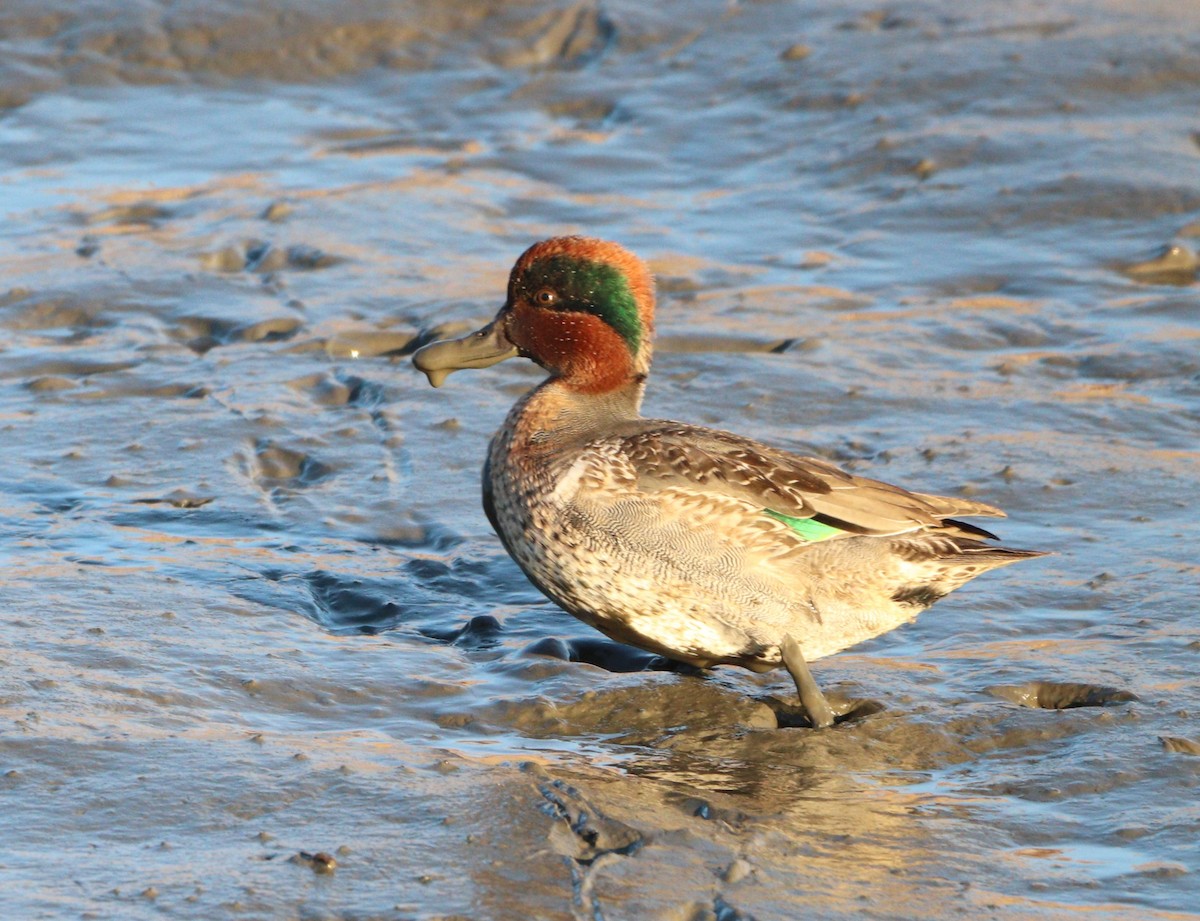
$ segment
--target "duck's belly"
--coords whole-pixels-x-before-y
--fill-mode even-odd
[[[508,550],[534,584],[568,612],[612,638],[678,660],[704,665],[770,656],[772,652],[735,618],[724,616],[729,603],[703,590],[694,579],[683,579],[666,560],[641,557],[607,534],[565,527],[558,521],[533,525],[517,534],[505,535]]]
[[[819,603],[800,580],[785,578],[715,530],[701,530],[685,518],[664,517],[655,501],[633,499],[600,508],[580,503],[559,504],[514,501],[498,495],[497,526],[505,546],[533,583],[565,610],[614,639],[678,660],[706,666],[725,662],[762,670],[780,665],[779,645],[786,635],[794,636],[810,660],[823,657],[891,629],[913,614],[887,611],[887,616],[864,615],[848,597],[845,604],[827,596]]]

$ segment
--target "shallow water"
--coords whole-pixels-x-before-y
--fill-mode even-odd
[[[394,2],[139,6],[19,1],[0,12],[0,485],[0,905],[6,918],[454,918],[1180,918],[1200,915],[1197,576],[1194,499],[1200,475],[1200,342],[1193,252],[1200,231],[1199,8],[1188,2],[662,4],[442,3],[420,12]],[[495,312],[511,260],[533,239],[580,230],[620,240],[649,259],[660,281],[659,347],[646,413],[725,427],[921,490],[971,494],[1006,508],[1005,541],[1057,554],[986,576],[901,630],[814,666],[834,699],[882,701],[826,733],[776,727],[786,675],[688,674],[607,643],[542,599],[504,554],[478,506],[478,472],[488,438],[537,370],[515,361],[429,389],[405,354],[436,329],[467,328]]]

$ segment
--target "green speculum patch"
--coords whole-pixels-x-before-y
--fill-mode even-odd
[[[804,540],[814,542],[824,540],[845,533],[844,531],[836,527],[808,518],[801,518],[789,516],[769,509],[764,509],[765,514],[785,524],[798,534]]]
[[[590,313],[600,318],[616,331],[626,343],[633,354],[639,352],[643,331],[637,303],[623,272],[610,264],[575,258],[564,254],[536,261],[524,275],[521,294],[531,298],[541,288],[552,288],[560,298],[557,309]]]

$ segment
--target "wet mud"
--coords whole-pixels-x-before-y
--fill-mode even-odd
[[[822,3],[320,2],[139,5],[16,0],[0,7],[0,854],[0,916],[16,918],[776,919],[821,918],[1181,919],[1197,917],[1198,651],[1194,498],[1200,485],[1200,327],[1197,322],[1199,12],[1193,3]],[[813,665],[839,719],[826,731],[806,729],[787,675],[686,668],[600,637],[544,600],[502,551],[479,506],[479,471],[489,437],[539,370],[516,360],[430,388],[407,359],[420,344],[476,327],[499,308],[511,260],[534,239],[574,231],[614,238],[645,256],[659,280],[659,336],[646,413],[729,429],[914,489],[977,497],[1005,508],[1004,541],[1055,555],[982,578],[898,631]]]
[[[988,693],[1026,707],[1061,710],[1079,707],[1092,707],[1138,700],[1137,696],[1130,691],[1096,685],[1037,681],[1018,686],[994,686],[987,689]]]

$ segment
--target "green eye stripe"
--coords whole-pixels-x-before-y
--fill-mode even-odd
[[[558,295],[559,301],[552,309],[590,313],[600,318],[616,331],[627,344],[631,352],[636,354],[641,344],[643,330],[636,300],[623,273],[612,265],[559,254],[537,261],[526,272],[523,281],[524,295],[531,300],[541,288],[552,288]]]

